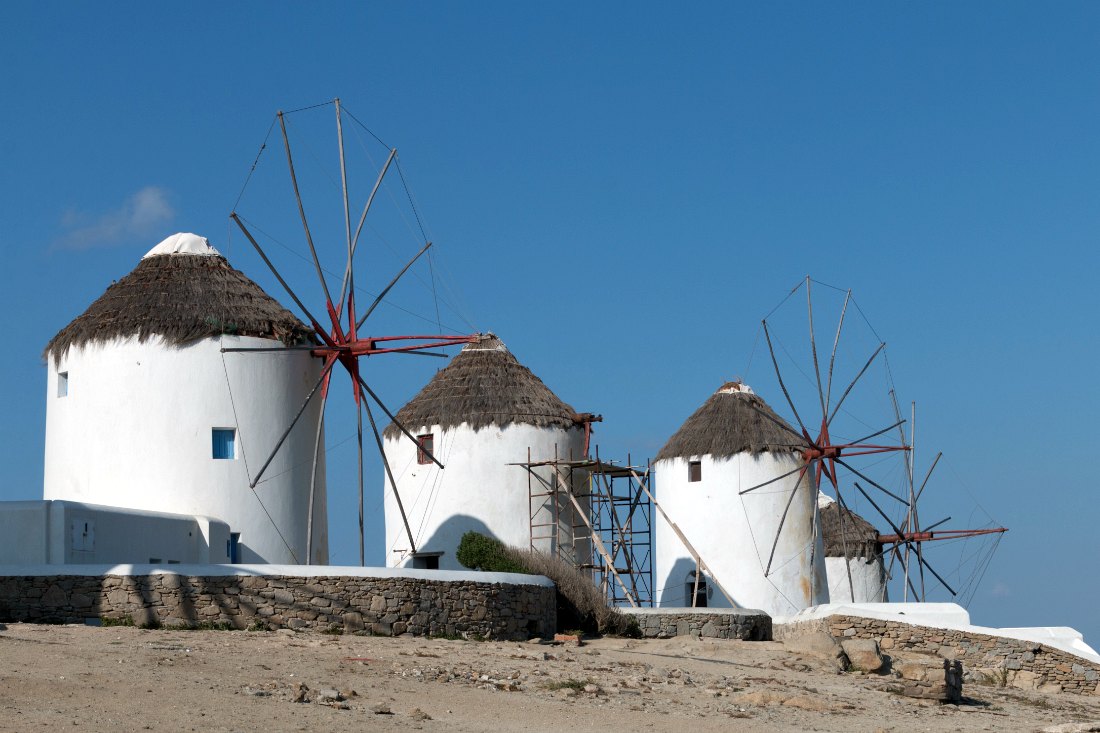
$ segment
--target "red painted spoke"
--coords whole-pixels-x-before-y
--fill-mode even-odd
[[[339,337],[341,341],[334,341],[333,346],[319,345],[311,349],[315,356],[322,356],[329,353],[349,355],[354,357],[385,353],[405,353],[463,344],[470,343],[476,340],[476,336],[435,335],[433,336],[414,336],[372,337],[363,339]],[[423,338],[428,343],[411,344],[385,348],[377,348],[373,345],[380,342],[389,342],[401,340],[414,340]]]
[[[331,378],[331,369],[330,362],[336,358],[335,356],[326,356],[323,370],[324,372],[324,377],[322,383],[321,391],[322,399],[326,401]]]
[[[421,340],[444,339],[453,340],[457,343],[471,343],[477,340],[476,335],[445,335],[431,334],[429,335],[411,335],[389,336],[375,336],[370,338],[371,341],[380,342],[384,342],[404,340]]]
[[[877,454],[891,452],[908,451],[909,447],[897,446],[869,446],[867,450],[855,450],[857,451],[846,450],[842,451],[845,457]],[[853,446],[857,448],[862,448],[865,446]]]

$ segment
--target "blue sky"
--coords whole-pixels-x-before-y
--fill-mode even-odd
[[[975,622],[990,625],[1073,625],[1099,643],[1094,491],[1086,437],[1098,408],[1096,294],[1100,104],[1097,86],[1100,10],[1093,4],[954,3],[749,6],[711,3],[674,11],[664,4],[377,3],[180,5],[8,3],[0,24],[3,231],[0,303],[13,322],[3,361],[3,500],[41,496],[45,389],[44,344],[165,235],[182,230],[207,235],[237,266],[286,301],[226,219],[275,112],[339,98],[373,131],[395,146],[436,248],[433,268],[448,288],[439,320],[457,328],[493,329],[559,395],[578,409],[604,414],[597,436],[603,455],[648,457],[723,380],[742,376],[786,415],[759,347],[759,320],[805,276],[855,291],[858,304],[888,345],[893,380],[903,405],[918,402],[918,469],[944,450],[921,514],[1011,527],[970,603]],[[332,514],[350,512],[354,471],[352,414],[338,404],[329,420]],[[396,408],[430,378],[435,362],[371,362],[373,382]],[[258,196],[248,215],[302,246],[284,205]],[[380,466],[370,463],[368,547],[382,562]],[[429,290],[404,284],[393,300],[413,312],[435,316]],[[333,559],[355,561],[354,523],[333,521]],[[376,254],[363,277],[386,281],[405,249]],[[392,307],[377,329],[402,331],[409,323]],[[248,193],[263,192],[270,167],[260,169]],[[329,119],[301,113],[300,133]],[[306,279],[305,264],[289,256],[284,265]]]

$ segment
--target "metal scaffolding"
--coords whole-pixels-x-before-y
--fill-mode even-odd
[[[597,449],[596,458],[532,461],[529,450],[527,462],[518,464],[527,470],[530,514],[530,545],[532,549],[556,554],[560,559],[592,572],[594,581],[613,605],[652,606],[652,508],[648,488],[650,468],[622,465],[600,460]]]

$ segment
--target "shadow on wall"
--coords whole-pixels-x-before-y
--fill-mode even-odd
[[[657,607],[681,608],[692,607],[692,596],[695,589],[695,580],[696,564],[692,559],[682,558],[676,561],[663,583],[657,587]],[[729,604],[724,595],[708,577],[706,573],[702,572],[699,579],[698,594],[695,607],[714,607],[729,608]]]
[[[456,553],[463,534],[472,531],[496,539],[500,539],[480,520],[468,515],[455,515],[443,522],[429,538],[417,543],[418,556],[406,557],[400,566],[423,568],[429,566],[432,557],[438,558],[438,570],[468,570],[456,559]]]
[[[108,576],[100,579],[100,595],[94,599],[92,616],[102,618],[100,600],[105,599],[116,609],[127,603],[139,605],[137,609],[128,615],[135,625],[154,628],[164,625],[171,627],[194,627],[221,617],[223,625],[244,627],[236,622],[239,607],[250,616],[256,613],[256,604],[241,600],[239,595],[227,595],[223,590],[228,581],[219,577],[210,578],[178,575],[178,567],[152,565],[145,574],[136,576]],[[177,592],[179,600],[170,616],[166,615],[160,588],[153,586],[153,577],[158,577],[166,590]],[[261,572],[241,568],[235,582],[240,584],[242,576],[262,576]],[[200,607],[199,599],[212,604],[204,609]],[[153,576],[156,571],[165,571],[165,575]]]

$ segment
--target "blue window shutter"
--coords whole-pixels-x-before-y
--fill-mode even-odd
[[[214,428],[212,431],[212,457],[215,459],[235,459],[235,429],[226,429]]]

